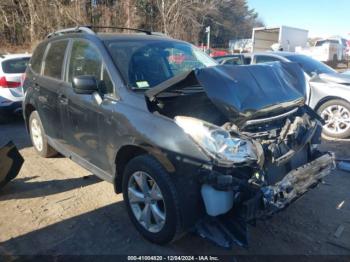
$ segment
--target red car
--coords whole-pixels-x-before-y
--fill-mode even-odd
[[[169,56],[169,58],[168,59],[170,63],[181,64],[183,63],[185,59],[185,55],[183,54],[178,54],[174,55]]]
[[[218,50],[211,48],[210,47],[210,51],[209,53],[205,46],[201,45],[203,46],[196,46],[199,48],[203,51],[210,55],[211,57],[224,56],[229,55],[229,52],[224,50]]]
[[[210,55],[211,57],[224,56],[229,54],[227,51],[223,50],[219,50],[211,49],[210,51]]]

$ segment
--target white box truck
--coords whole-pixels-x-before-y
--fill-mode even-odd
[[[302,29],[286,26],[280,26],[278,27],[265,27],[253,28],[252,39],[253,44],[252,47],[252,52],[263,52],[268,50],[272,50],[272,46],[278,46],[277,50],[284,51],[288,51],[295,52],[295,47],[300,46],[304,47],[307,43],[308,39],[308,30]]]

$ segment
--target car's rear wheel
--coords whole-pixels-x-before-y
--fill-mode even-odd
[[[30,116],[29,121],[29,130],[32,143],[35,150],[40,156],[48,158],[56,155],[57,151],[52,148],[48,143],[47,138],[38,113],[36,112],[38,111],[33,111]]]
[[[127,210],[131,220],[139,232],[147,239],[154,243],[163,244],[167,243],[177,238],[181,230],[179,201],[175,187],[167,172],[156,159],[148,155],[141,155],[131,160],[127,165],[124,172],[123,181],[123,195]]]
[[[333,99],[335,100],[330,100],[321,105],[318,110],[318,114],[325,120],[325,124],[323,127],[323,133],[327,136],[335,138],[342,138],[340,139],[346,138],[350,136],[350,104],[345,101],[337,99]]]

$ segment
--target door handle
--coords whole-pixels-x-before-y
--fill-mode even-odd
[[[39,91],[40,89],[40,87],[38,83],[35,83],[33,88],[35,91]]]
[[[59,102],[64,105],[67,105],[68,103],[68,98],[63,94],[59,94],[58,99],[59,97]]]

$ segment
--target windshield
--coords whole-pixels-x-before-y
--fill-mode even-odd
[[[310,77],[314,74],[329,74],[336,73],[336,71],[331,68],[323,63],[306,56],[302,55],[293,55],[289,56],[286,56],[286,58],[293,62],[295,62],[299,64],[303,69]]]
[[[195,47],[187,43],[172,41],[154,41],[126,40],[122,41],[108,41],[107,45],[112,57],[128,86],[134,89],[148,89],[153,87],[168,79],[185,72],[205,67],[218,65],[215,61],[207,55]]]

